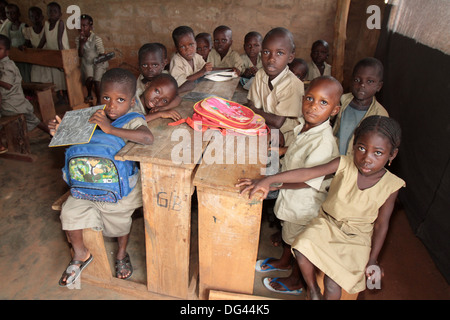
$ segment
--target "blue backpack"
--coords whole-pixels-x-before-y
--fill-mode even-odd
[[[135,186],[139,176],[139,170],[135,161],[119,161],[114,159],[116,153],[125,146],[124,140],[113,135],[107,134],[99,129],[96,129],[89,143],[85,144],[74,145],[68,148],[65,153],[65,165],[63,169],[63,178],[70,187],[71,193],[74,198],[114,203],[126,196],[132,191]],[[120,128],[131,120],[137,117],[141,117],[145,119],[143,115],[135,112],[130,112],[117,119],[111,123],[115,127]]]

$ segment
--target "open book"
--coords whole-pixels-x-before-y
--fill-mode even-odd
[[[66,112],[51,141],[49,147],[63,146],[67,145],[82,144],[89,142],[97,125],[89,122],[89,119],[97,110],[104,109],[105,105],[96,106],[87,108],[69,111]]]

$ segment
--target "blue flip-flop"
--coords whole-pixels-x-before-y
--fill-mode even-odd
[[[303,291],[303,289],[290,290],[286,285],[279,281],[277,280],[280,278],[274,278],[271,280],[269,280],[270,278],[267,277],[263,279],[263,283],[266,288],[270,291],[277,293],[295,295],[300,295]],[[269,284],[273,282],[275,282],[281,285],[285,290],[278,290],[274,288]]]
[[[258,272],[265,273],[263,272],[280,271],[289,271],[292,269],[282,269],[274,267],[271,264],[267,263],[270,260],[275,258],[268,258],[264,260],[259,260],[256,262],[255,269]],[[260,268],[264,265],[266,265],[270,268],[264,269]]]

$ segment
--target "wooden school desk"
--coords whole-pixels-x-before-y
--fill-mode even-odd
[[[149,123],[149,127],[155,137],[154,142],[150,147],[129,142],[115,157],[119,160],[131,160],[140,162],[143,193],[145,233],[146,243],[147,287],[149,291],[185,299],[192,298],[192,289],[197,279],[189,279],[190,269],[191,197],[194,191],[193,180],[195,172],[204,150],[209,141],[200,132],[196,132],[186,124],[175,126],[168,126],[172,119],[158,119]],[[239,78],[224,82],[200,81],[192,91],[202,93],[217,94],[230,100],[238,84]],[[176,109],[183,118],[192,117],[194,101],[183,99],[182,103]],[[183,150],[191,150],[190,154],[182,152],[183,146],[188,147]],[[181,152],[184,158],[179,157]]]

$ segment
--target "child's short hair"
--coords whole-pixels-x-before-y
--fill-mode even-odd
[[[201,39],[203,39],[209,42],[210,46],[212,43],[212,39],[211,34],[204,32],[202,33],[200,33],[195,36],[195,40],[197,41]]]
[[[131,94],[135,94],[136,90],[136,79],[134,75],[131,71],[121,68],[113,68],[111,69],[106,71],[102,77],[101,82],[101,87],[103,88],[104,83],[108,83],[113,82],[122,84],[128,86],[129,91]]]
[[[292,62],[288,65],[290,66],[294,66],[298,64],[301,65],[303,65],[305,67],[306,73],[310,70],[309,69],[307,61],[301,58],[294,58]]]
[[[42,9],[36,6],[33,6],[28,9],[28,13],[29,15],[33,12],[37,13],[37,14],[42,16],[43,14]]]
[[[48,8],[52,6],[56,7],[60,10],[58,11],[61,11],[61,6],[56,2],[51,2],[47,5],[47,9]]]
[[[367,67],[372,67],[376,69],[377,69],[379,78],[383,80],[384,69],[383,65],[380,60],[377,59],[372,57],[367,57],[363,59],[359,61],[358,61],[353,70],[353,75],[360,69],[358,68]]]
[[[139,61],[143,61],[142,60],[146,54],[150,52],[154,53],[158,53],[161,55],[162,59],[166,59],[167,57],[167,52],[166,48],[163,44],[159,43],[148,43],[141,46],[141,47],[138,52],[138,57]]]
[[[0,43],[3,44],[6,50],[10,50],[11,42],[11,40],[6,36],[2,34],[0,34]]]
[[[93,25],[93,19],[90,15],[84,14],[83,13],[80,17],[80,19],[84,19],[88,20],[90,25]]]
[[[20,15],[20,11],[19,7],[15,4],[10,3],[6,5],[5,8],[5,9],[8,8],[10,9],[13,8],[17,11],[18,15]]]
[[[193,38],[195,35],[193,29],[188,26],[180,26],[176,28],[175,28],[172,33],[172,38],[176,47],[178,47],[178,42],[181,37],[187,34],[192,34]]]
[[[265,36],[263,40],[263,44],[268,39],[273,36],[276,35],[281,35],[287,37],[292,48],[292,52],[296,51],[295,50],[295,46],[294,39],[292,33],[287,29],[282,27],[278,27],[269,31]]]
[[[355,129],[354,136],[354,140],[353,144],[355,145],[359,137],[364,134],[368,132],[376,132],[381,134],[387,138],[392,146],[392,152],[399,147],[401,140],[401,128],[398,122],[392,118],[384,116],[377,115],[373,115],[366,118],[361,121],[360,125]]]
[[[230,27],[223,25],[219,25],[221,26],[216,27],[213,32],[214,35],[217,32],[225,32],[230,31],[231,34],[232,31]]]
[[[244,43],[248,41],[250,39],[254,37],[256,37],[260,43],[261,41],[262,43],[262,39],[263,39],[261,34],[260,33],[255,31],[250,31],[252,32],[248,32],[245,36],[244,39]]]
[[[322,45],[326,48],[329,49],[329,45],[327,41],[320,39],[318,40],[317,40],[312,44],[311,49],[312,51],[316,46],[320,45]]]
[[[166,73],[162,73],[158,75],[152,80],[152,83],[156,83],[161,80],[165,80],[169,81],[172,86],[176,89],[176,94],[178,94],[178,84],[176,80],[172,75]]]

